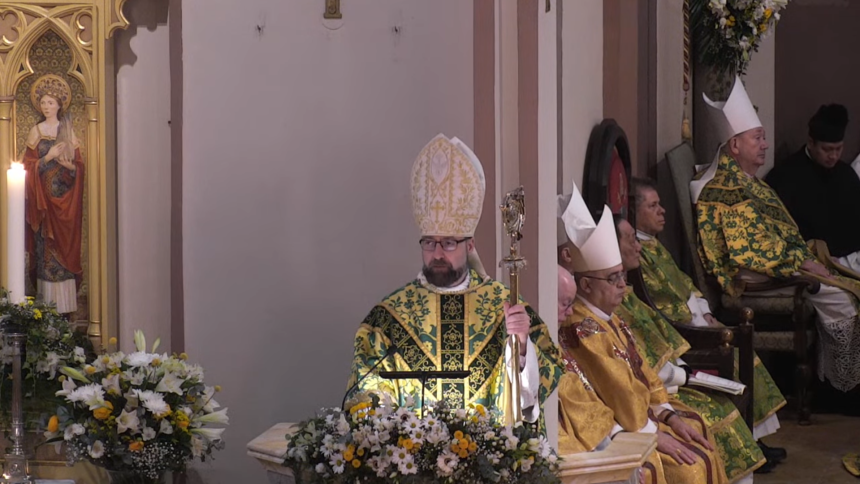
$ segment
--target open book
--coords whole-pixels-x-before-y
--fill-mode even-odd
[[[690,375],[688,381],[688,385],[694,385],[704,387],[723,392],[735,395],[739,395],[743,393],[746,388],[744,384],[716,376],[701,371],[697,371]]]

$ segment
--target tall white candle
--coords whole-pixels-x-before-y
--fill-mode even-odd
[[[26,253],[25,242],[25,183],[26,171],[21,163],[13,162],[7,173],[7,208],[8,212],[7,239],[7,278],[11,301],[18,302],[25,300],[25,257]]]

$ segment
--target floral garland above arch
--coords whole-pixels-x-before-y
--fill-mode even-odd
[[[694,49],[699,62],[714,69],[718,79],[731,79],[736,75],[743,75],[747,69],[752,53],[757,51],[762,41],[773,32],[783,10],[790,0],[691,0],[691,19],[694,35]]]

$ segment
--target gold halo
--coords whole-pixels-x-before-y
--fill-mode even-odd
[[[41,77],[34,82],[32,86],[30,95],[32,104],[37,112],[41,112],[40,103],[41,96],[48,94],[61,101],[64,112],[68,110],[71,100],[71,90],[69,85],[62,77],[52,74],[48,74]]]

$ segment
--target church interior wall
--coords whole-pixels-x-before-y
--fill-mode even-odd
[[[218,401],[231,408],[226,450],[199,471],[205,482],[262,482],[265,474],[245,453],[244,445],[275,422],[304,419],[322,406],[340,403],[349,373],[354,332],[374,303],[416,275],[420,267],[417,229],[411,214],[409,178],[412,163],[420,148],[440,131],[473,144],[473,11],[471,1],[357,0],[342,3],[343,22],[322,21],[323,2],[285,2],[274,0],[224,0],[214,9],[208,0],[183,1],[184,99],[183,157],[185,348],[192,359],[205,365],[208,381],[224,386]]]
[[[130,28],[117,32],[115,41],[117,88],[117,204],[119,317],[122,322],[119,335],[122,351],[133,349],[133,331],[140,328],[153,340],[160,336],[163,349],[170,349],[171,297],[170,275],[171,151],[169,38],[168,0],[129,1],[124,11],[131,22]]]
[[[793,153],[806,142],[808,134],[808,122],[820,105],[830,103],[844,104],[848,108],[850,121],[846,133],[843,160],[851,162],[860,150],[860,132],[857,121],[860,117],[860,92],[857,88],[857,77],[860,72],[860,61],[856,53],[856,46],[860,45],[860,33],[855,26],[860,14],[860,2],[838,1],[803,0],[792,2],[780,22],[778,29],[779,41],[776,48],[776,125],[775,148],[779,159]]]

